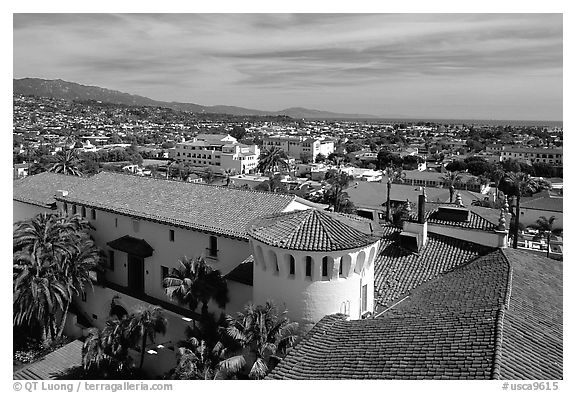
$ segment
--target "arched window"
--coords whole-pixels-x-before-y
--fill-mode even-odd
[[[295,260],[293,256],[292,255],[288,255],[289,259],[289,274],[291,275],[295,275]]]
[[[362,270],[364,266],[365,258],[366,260],[366,255],[364,251],[361,251],[358,255],[357,257],[355,269],[354,271],[359,274]]]
[[[306,278],[307,277],[312,277],[312,264],[313,260],[311,256],[306,256],[305,271]]]
[[[264,271],[266,270],[266,264],[264,258],[263,252],[261,246],[258,245],[256,248],[257,260],[257,262],[261,264]]]
[[[322,277],[327,277],[328,275],[328,258],[326,255],[322,260]]]
[[[352,259],[351,260],[351,255],[347,254],[341,258],[340,271],[340,277],[343,278],[347,278],[350,272]]]
[[[273,250],[269,250],[268,253],[270,266],[273,272],[277,274],[279,272],[279,268],[276,254]]]

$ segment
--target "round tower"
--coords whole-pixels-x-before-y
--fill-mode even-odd
[[[337,313],[347,314],[352,319],[358,319],[374,310],[374,263],[379,245],[379,238],[372,234],[372,222],[364,219],[313,209],[276,214],[257,220],[250,229],[251,245],[254,258],[253,295],[253,302],[260,305],[271,298],[280,308],[286,307],[289,317],[308,329],[326,315]]]

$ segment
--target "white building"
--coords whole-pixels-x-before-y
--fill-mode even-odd
[[[178,143],[173,154],[176,161],[183,162],[202,167],[209,167],[213,170],[220,172],[229,169],[241,174],[253,172],[257,166],[260,153],[260,148],[256,145],[247,145],[241,144],[233,137],[229,135],[209,134],[200,134],[190,141]]]
[[[314,160],[317,156],[319,154],[326,156],[334,152],[334,140],[311,137],[283,135],[271,135],[263,137],[263,147],[269,149],[273,147],[277,147],[280,148],[289,155],[298,159],[304,153],[309,153]]]
[[[563,149],[559,148],[534,148],[510,146],[504,146],[500,152],[501,161],[509,159],[522,161],[529,164],[540,163],[545,163],[556,166],[563,166]]]

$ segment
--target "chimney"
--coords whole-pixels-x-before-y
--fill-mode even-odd
[[[423,189],[422,194],[418,196],[418,218],[416,222],[409,220],[405,220],[403,223],[403,230],[400,234],[400,245],[412,252],[419,252],[425,245],[427,241],[427,222],[425,217],[426,198],[425,189]]]
[[[57,190],[56,192],[56,196],[59,197],[66,197],[68,195],[68,191],[66,190]]]

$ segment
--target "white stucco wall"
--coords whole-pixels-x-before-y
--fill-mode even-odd
[[[13,200],[13,223],[31,218],[35,216],[40,213],[56,213],[57,211],[31,204]]]
[[[347,313],[352,320],[361,318],[361,286],[367,284],[367,311],[372,312],[374,307],[374,259],[378,250],[379,242],[366,247],[346,251],[317,253],[274,248],[252,239],[255,260],[254,273],[254,302],[259,305],[270,299],[282,308],[286,307],[291,320],[299,322],[302,327],[307,330],[326,315],[337,313]],[[312,277],[305,277],[306,256],[311,256],[313,260]],[[329,257],[328,277],[322,277],[322,259],[325,255]],[[289,254],[295,258],[295,275],[289,275]],[[344,257],[343,277],[339,276],[339,265]],[[270,252],[275,252],[278,263],[279,271],[276,271],[274,258]]]
[[[96,213],[96,220],[92,220],[91,209],[87,209],[87,219],[97,228],[91,233],[98,246],[107,252],[110,250],[114,251],[114,271],[107,269],[106,278],[115,283],[123,286],[127,285],[128,273],[127,254],[121,251],[111,249],[106,243],[126,235],[145,240],[154,250],[153,255],[144,259],[145,293],[168,302],[162,283],[162,265],[170,269],[179,266],[178,260],[184,256],[191,258],[204,254],[208,263],[224,275],[228,273],[251,254],[248,241],[209,234],[175,227],[144,220],[139,220],[137,232],[134,224],[135,220],[130,217],[99,210]],[[209,257],[207,249],[209,246],[210,236],[217,236],[218,258]],[[169,230],[174,230],[174,242],[170,241]],[[234,294],[230,292],[229,296],[234,298]],[[71,213],[71,205],[67,209]],[[116,218],[118,223],[116,227]]]

